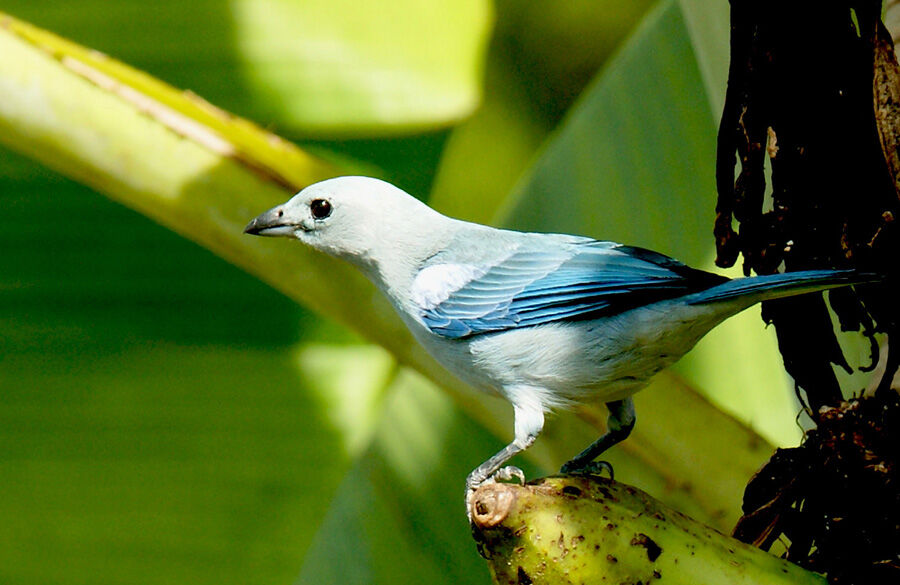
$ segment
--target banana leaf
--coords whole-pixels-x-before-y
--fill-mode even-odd
[[[0,142],[93,190],[78,187],[6,153],[1,162],[13,211],[5,229],[2,391],[3,517],[16,518],[0,531],[4,581],[84,581],[104,568],[109,581],[280,582],[300,574],[300,582],[396,582],[424,576],[435,582],[484,582],[487,574],[468,542],[461,497],[464,474],[509,439],[512,427],[508,406],[463,387],[419,348],[371,286],[347,266],[286,242],[243,237],[240,230],[249,218],[313,181],[358,169],[338,156],[325,159],[106,56],[7,16],[0,18]],[[593,148],[587,165],[621,163],[622,185],[636,180],[639,188],[615,189],[591,180],[557,185],[573,202],[626,218],[634,200],[647,210],[675,189],[678,215],[692,222],[687,229],[668,229],[654,247],[688,261],[704,262],[701,211],[709,206],[705,182],[677,169],[703,169],[714,125],[683,5],[665,2],[650,14],[571,110],[512,193],[485,203],[481,219],[518,227],[567,230],[637,243],[669,218],[663,213],[641,219],[654,227],[625,233],[585,222],[561,223],[564,214],[535,195],[541,183],[564,180],[566,154]],[[661,378],[638,396],[639,425],[633,439],[611,456],[619,476],[695,516],[726,529],[736,519],[742,485],[771,450],[763,438],[703,397],[723,373],[698,366]],[[595,436],[605,416],[601,407],[555,417],[523,465],[530,475],[551,471]],[[605,108],[629,102],[656,121],[676,104],[692,111],[672,120],[672,136],[690,138],[651,144],[633,112]],[[96,191],[179,234],[181,239],[96,196]],[[433,204],[451,209],[459,186],[441,192],[439,180]],[[393,121],[375,126],[361,121],[358,132],[397,134]],[[525,159],[542,135],[529,130],[516,158]],[[614,126],[593,139],[598,107]],[[300,127],[303,116],[260,106]],[[446,113],[435,112],[427,124],[436,129],[449,123]],[[275,293],[228,266],[239,267],[280,291]],[[296,308],[288,299],[329,318],[325,323]],[[347,120],[331,122],[335,135],[348,132]],[[59,563],[43,563],[43,550],[55,550]],[[471,51],[459,55],[477,78]],[[441,174],[460,173],[443,160]],[[485,15],[470,14],[462,22],[481,22]],[[741,331],[760,328],[757,322],[744,322]],[[619,149],[604,146],[612,132]],[[473,44],[486,42],[483,25]],[[115,305],[128,298],[131,311]],[[655,149],[642,160],[639,148]]]

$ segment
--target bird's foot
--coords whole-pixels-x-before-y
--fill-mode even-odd
[[[468,477],[466,482],[467,492],[472,492],[482,485],[501,482],[508,482],[513,479],[517,479],[520,484],[525,485],[525,474],[520,468],[512,466],[507,466],[501,468],[486,478],[479,477],[478,473],[473,473]]]
[[[491,476],[487,481],[492,483],[503,482],[509,482],[510,480],[517,479],[519,484],[524,485],[526,481],[524,472],[520,468],[513,466],[507,466],[500,469]]]
[[[560,473],[565,475],[570,474],[591,475],[602,476],[604,472],[608,473],[610,480],[614,479],[614,472],[613,467],[608,461],[592,461],[582,464],[574,460],[572,460],[563,465],[560,470]]]

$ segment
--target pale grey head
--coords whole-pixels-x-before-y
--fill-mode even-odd
[[[305,188],[288,201],[265,212],[251,221],[243,232],[254,235],[292,237],[314,248],[335,256],[358,262],[369,256],[374,248],[394,234],[408,230],[409,219],[421,217],[423,210],[431,211],[428,207],[398,188],[382,180],[361,176],[351,176],[326,180]]]

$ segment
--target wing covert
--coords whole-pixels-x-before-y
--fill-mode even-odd
[[[433,333],[449,338],[461,338],[520,327],[534,326],[552,322],[589,319],[612,315],[639,306],[705,289],[728,280],[724,277],[691,268],[669,257],[647,250],[606,242],[585,239],[564,245],[542,246],[539,240],[531,245],[524,245],[495,265],[477,270],[478,275],[451,290],[443,290],[442,300],[430,306],[420,306],[422,320]]]

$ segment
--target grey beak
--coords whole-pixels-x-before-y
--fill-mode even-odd
[[[280,236],[291,235],[295,227],[288,223],[284,217],[283,208],[279,206],[265,212],[252,220],[244,229],[245,234],[264,236]]]

